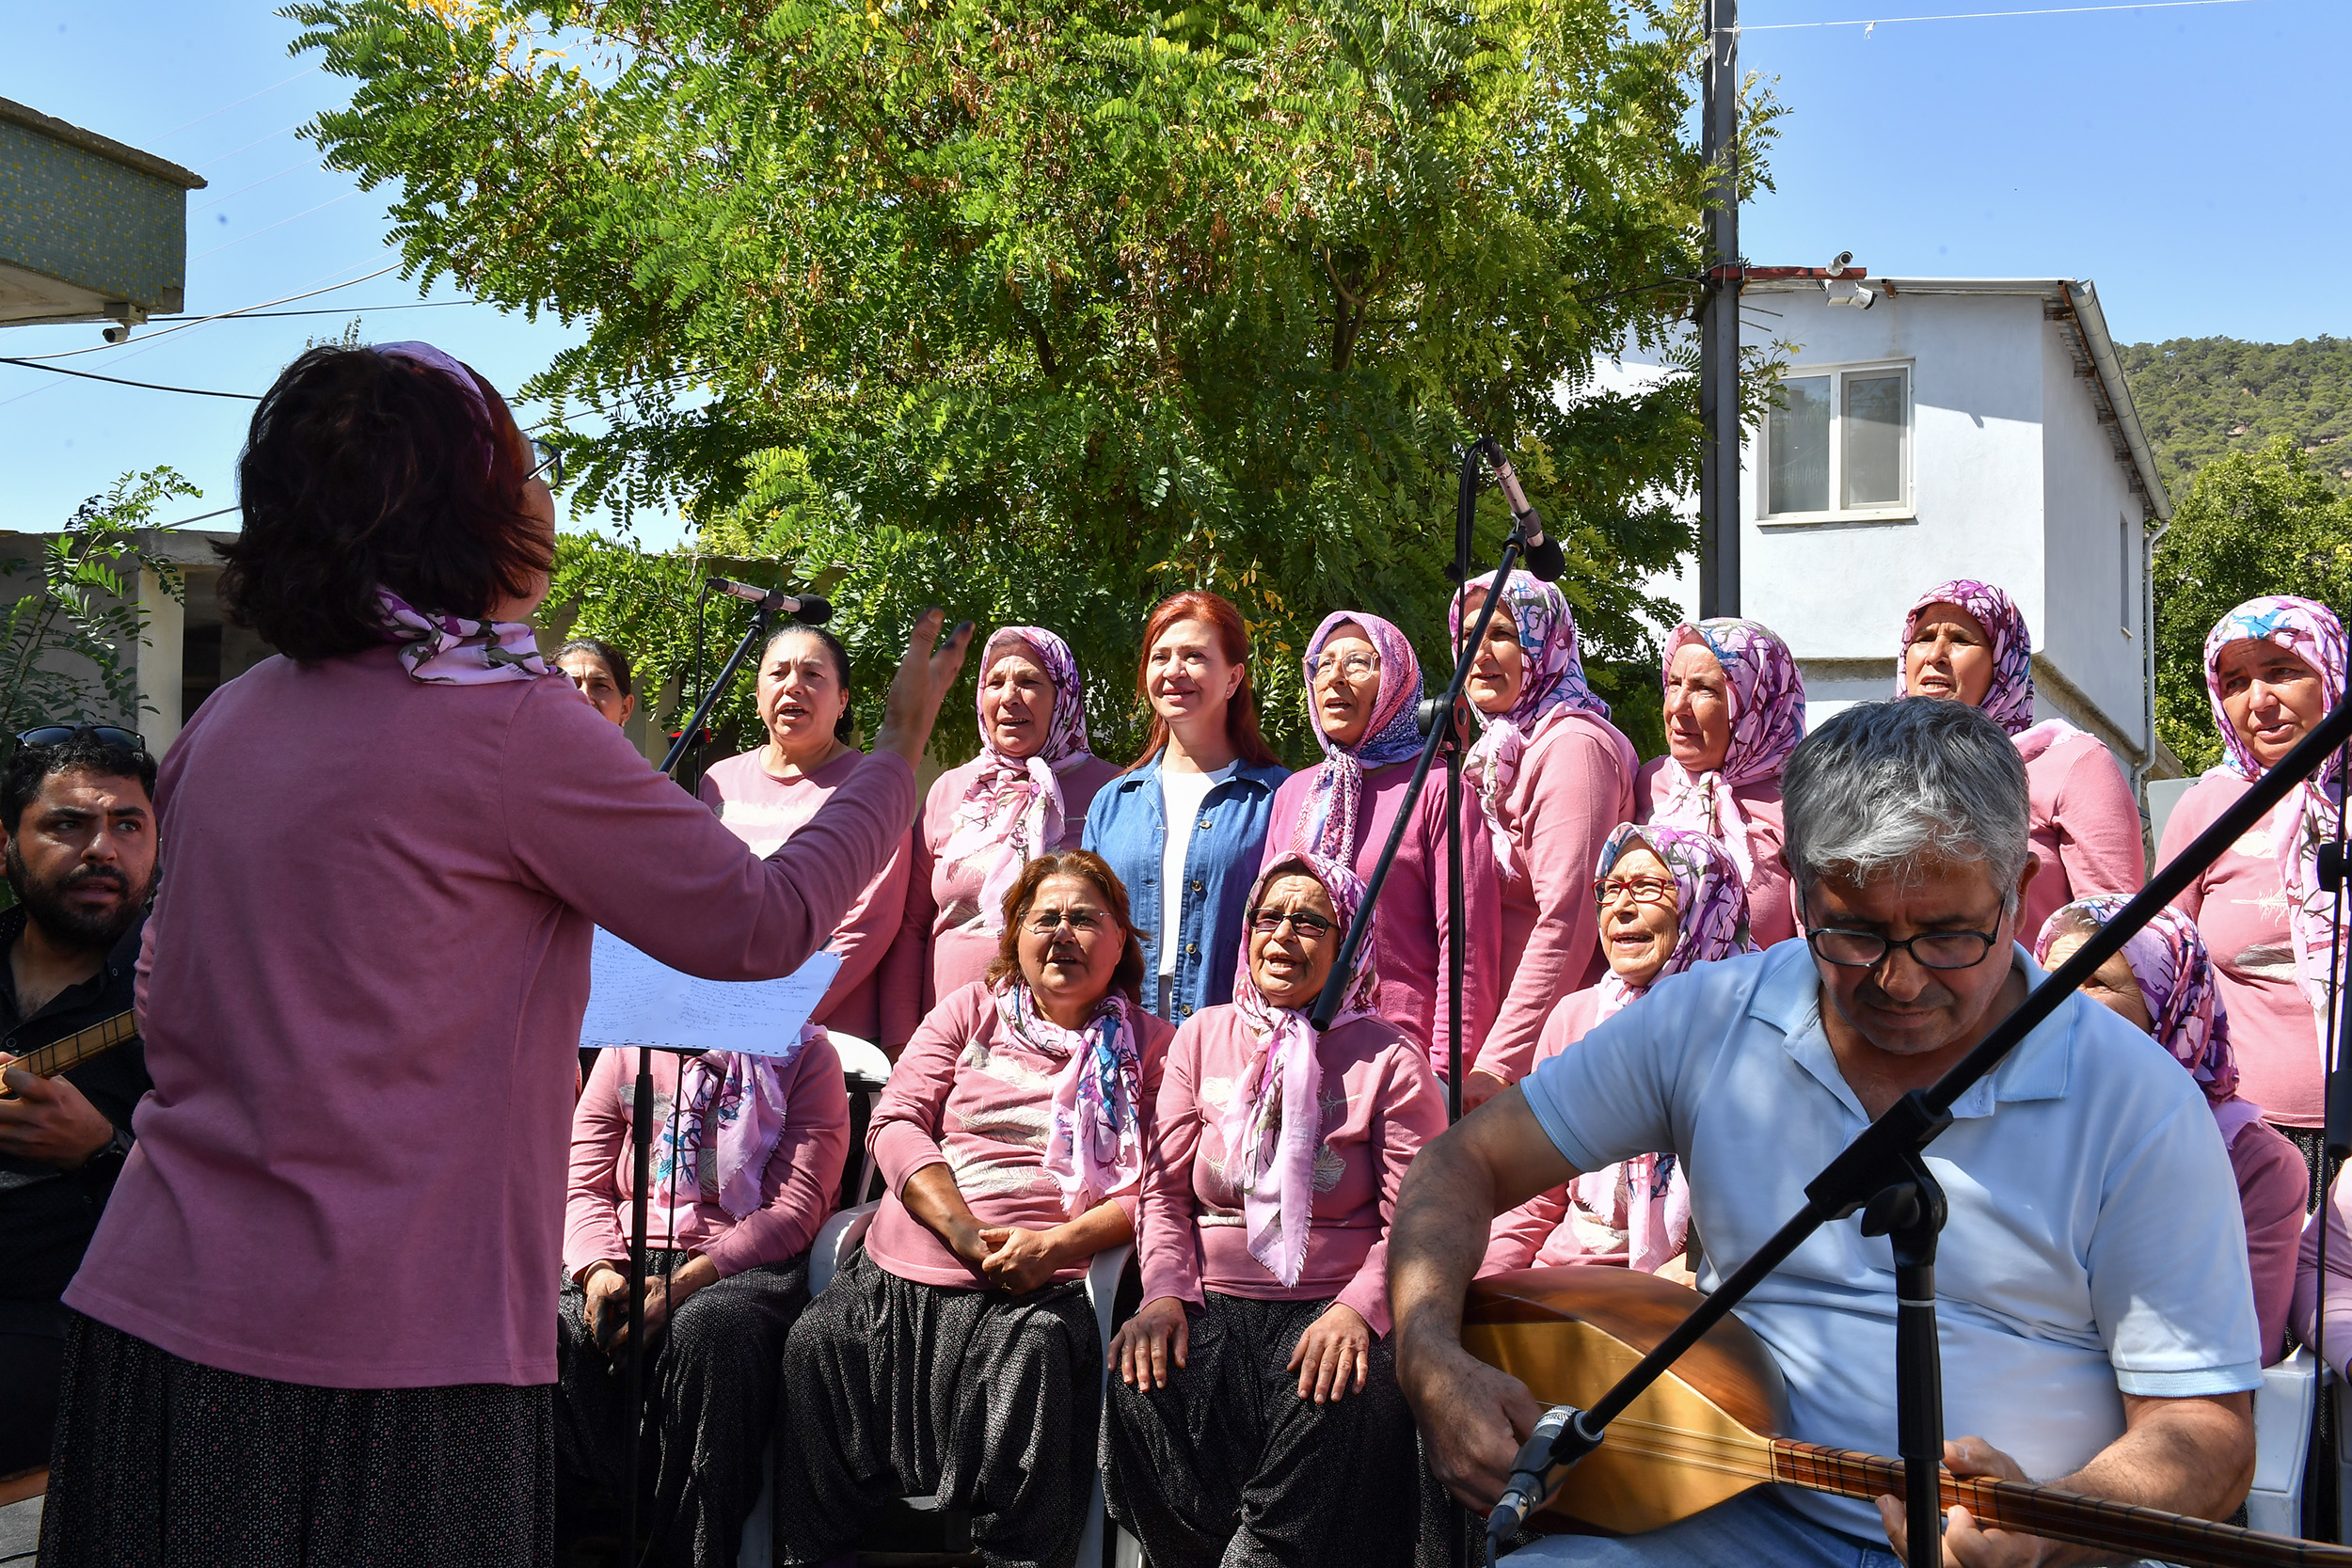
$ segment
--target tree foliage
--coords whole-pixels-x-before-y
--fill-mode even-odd
[[[2251,452],[2233,452],[2200,468],[2154,558],[2157,621],[2157,723],[2163,740],[2195,773],[2223,760],[2206,696],[2202,652],[2205,638],[2223,614],[2250,597],[2291,593],[2320,600],[2343,614],[2352,606],[2352,499],[2331,489],[2296,441],[2280,436]]]
[[[1691,0],[1319,0],[1166,7],[1118,0],[301,0],[287,10],[353,97],[311,128],[329,166],[396,186],[396,236],[423,281],[446,273],[480,298],[585,323],[587,336],[521,390],[551,400],[581,481],[575,506],[683,503],[711,554],[765,560],[795,580],[837,579],[866,705],[914,610],[934,601],[983,624],[1048,624],[1078,649],[1103,751],[1132,745],[1134,645],[1143,606],[1182,586],[1211,586],[1238,602],[1257,631],[1277,742],[1304,752],[1297,655],[1327,607],[1359,607],[1394,618],[1434,657],[1441,645],[1455,450],[1482,430],[1509,445],[1572,559],[1568,588],[1597,661],[1624,660],[1649,684],[1663,606],[1638,586],[1693,545],[1668,499],[1693,486],[1699,436],[1692,375],[1629,395],[1592,386],[1592,362],[1628,341],[1662,352],[1702,263],[1707,169],[1688,132],[1701,47]],[[640,623],[670,589],[591,573],[574,581],[584,619]],[[1751,183],[1777,108],[1760,92],[1749,107]],[[1505,521],[1489,500],[1481,540],[1491,560]]]
[[[2336,491],[2352,490],[2352,340],[2325,337],[2285,344],[2251,343],[2225,338],[2184,339],[2120,346],[2119,354],[2165,483],[2176,493],[2205,465],[2231,452],[2249,452],[2279,437],[2287,437],[2313,458],[2312,470]]]

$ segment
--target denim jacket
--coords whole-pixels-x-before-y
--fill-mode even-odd
[[[1276,791],[1289,771],[1240,760],[1232,775],[1208,791],[1187,847],[1185,872],[1168,1022],[1179,1024],[1200,1008],[1230,1000],[1245,936],[1244,906],[1259,868]],[[1159,756],[1103,786],[1089,810],[1082,846],[1104,858],[1124,883],[1145,958],[1145,1006],[1156,1009],[1161,965],[1162,873],[1166,829]]]

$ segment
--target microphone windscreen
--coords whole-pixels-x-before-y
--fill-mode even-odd
[[[1565,562],[1563,548],[1557,541],[1546,536],[1541,542],[1529,546],[1525,558],[1525,567],[1534,578],[1546,582],[1555,581],[1565,573]]]
[[[821,625],[832,619],[833,610],[828,600],[816,595],[804,594],[798,596],[797,605],[791,612],[791,618],[799,624],[813,626]]]

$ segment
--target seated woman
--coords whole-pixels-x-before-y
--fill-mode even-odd
[[[866,755],[856,748],[847,651],[832,633],[818,627],[787,624],[770,638],[758,667],[755,704],[767,736],[764,745],[714,764],[705,772],[696,793],[755,854],[770,855],[816,816],[826,801],[858,771]],[[906,1015],[897,1034],[910,1033],[916,1015],[903,990],[882,984],[881,966],[899,929],[910,886],[911,832],[863,890],[823,949],[841,958],[841,968],[812,1015],[812,1022],[874,1043],[892,1034],[884,1009]]]
[[[1597,984],[1565,998],[1547,1022],[1535,1056],[1539,1063],[1562,1053],[1666,975],[1756,948],[1749,933],[1748,904],[1740,872],[1718,840],[1688,829],[1624,824],[1611,834],[1601,853],[1593,891],[1599,910],[1600,945],[1610,972]],[[1687,1179],[1672,1153],[1646,1155],[1578,1177],[1496,1218],[1480,1275],[1579,1262],[1629,1266],[1691,1283],[1693,1270],[1686,1256],[1691,1208]]]
[[[644,1376],[651,1412],[641,1456],[653,1499],[651,1528],[668,1562],[711,1568],[734,1562],[743,1524],[759,1493],[764,1449],[774,1425],[780,1359],[787,1332],[806,1303],[806,1252],[838,1192],[849,1143],[848,1099],[838,1060],[822,1029],[805,1025],[788,1053],[775,1058],[718,1052],[686,1059],[652,1053],[658,1126],[648,1205],[649,1266],[643,1323],[653,1354]],[[558,1473],[567,1481],[621,1497],[628,1483],[629,1437],[626,1380],[615,1375],[627,1344],[628,1228],[633,1195],[630,1128],[635,1064],[630,1051],[604,1051],[575,1110],[565,1221],[555,1424]]]
[[[974,1545],[988,1563],[1071,1568],[1085,1517],[1100,1405],[1095,1392],[1103,1351],[1081,1277],[1094,1253],[1129,1241],[1168,1027],[1139,1006],[1142,960],[1124,889],[1099,856],[1074,850],[1045,853],[1027,862],[1003,901],[1004,937],[987,978],[957,989],[926,1019],[899,1059],[875,1117],[868,1143],[889,1184],[865,1245],[804,1315],[783,1354],[786,1417],[776,1457],[777,1529],[789,1563],[818,1563],[855,1550],[861,1527],[888,1499],[919,1493],[971,1513]]]
[[[1387,1231],[1405,1172],[1421,1147],[1445,1130],[1445,1104],[1422,1050],[1377,1012],[1376,936],[1360,946],[1342,1007],[1330,1030],[1318,1035],[1309,1017],[1363,889],[1346,867],[1311,853],[1278,857],[1251,889],[1248,968],[1236,980],[1233,1003],[1196,1013],[1171,1043],[1143,1197],[1142,1310],[1114,1337],[1103,1449],[1106,1511],[1138,1539],[1154,1568],[1202,1568],[1223,1561],[1399,1565],[1413,1561],[1421,1504],[1415,1427],[1394,1375],[1385,1275]]]
[[[2263,1107],[2237,1095],[2239,1073],[2215,966],[2193,921],[2169,906],[2096,971],[2082,991],[2153,1037],[2192,1074],[2204,1093],[2228,1151],[2242,1206],[2264,1366],[2280,1359],[2296,1281],[2296,1257],[2306,1211],[2309,1178],[2296,1145],[2263,1120]],[[2036,945],[2036,958],[2051,969],[2064,962],[2129,900],[2121,895],[2075,900],[2058,911],[2042,928]]]
[[[2340,1169],[2326,1200],[2305,1222],[2298,1249],[2291,1317],[2298,1342],[2312,1347],[2340,1376],[2352,1375],[2352,1231],[2346,1228],[2352,1215],[2352,1190],[2346,1190]],[[2325,1271],[2326,1309],[2323,1323],[2320,1309],[2322,1292],[2321,1226],[2327,1227]]]

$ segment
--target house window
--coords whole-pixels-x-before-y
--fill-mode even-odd
[[[1782,521],[1910,516],[1910,437],[1912,416],[1908,365],[1865,365],[1815,371],[1785,377],[1765,422],[1766,517]]]

